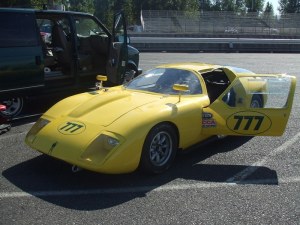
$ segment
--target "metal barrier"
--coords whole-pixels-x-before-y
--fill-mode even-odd
[[[232,12],[195,12],[169,11],[149,10],[142,12],[143,20],[143,29],[138,29],[135,31],[128,31],[131,38],[131,44],[141,51],[150,51],[197,52],[201,51],[210,52],[269,52],[300,53],[300,14],[287,14],[279,18],[275,16],[263,15],[259,15],[255,13],[240,14]]]
[[[131,45],[132,45],[141,51],[145,51],[154,52],[158,51],[181,52],[263,52],[286,53],[300,53],[300,39],[272,39],[250,38],[194,38],[160,37],[131,37]]]
[[[144,10],[142,13],[144,24],[144,33],[175,33],[220,34],[225,34],[254,35],[300,35],[300,14],[286,14],[283,16],[275,16],[266,14],[260,15],[256,13],[246,13],[246,14],[230,12],[214,12],[210,11],[204,12],[191,12],[179,11],[157,10]]]

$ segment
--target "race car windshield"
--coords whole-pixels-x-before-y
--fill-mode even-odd
[[[199,79],[193,72],[186,70],[177,69],[171,68],[154,68],[156,69],[150,70],[139,76],[124,86],[128,89],[147,91],[156,93],[165,94],[169,94],[173,95],[178,94],[178,91],[174,90],[173,87],[174,84],[181,84],[188,85],[189,90],[182,93],[185,95],[190,95],[201,94],[202,90]]]

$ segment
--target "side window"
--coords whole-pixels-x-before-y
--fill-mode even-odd
[[[215,70],[204,73],[202,73],[202,76],[205,82],[209,98],[211,103],[213,103],[227,88],[230,84],[230,82],[225,72],[221,69],[215,69]],[[200,71],[199,71],[200,73],[202,72]]]
[[[28,13],[14,13],[2,12],[0,15],[0,47],[13,47],[30,46],[34,46],[38,45],[38,37],[35,22],[34,14]]]
[[[73,68],[73,36],[71,30],[70,22],[67,15],[61,14],[56,14],[41,12],[36,12],[36,22],[38,26],[39,30],[40,37],[44,58],[44,62],[46,78],[53,79],[56,77],[60,80],[63,76],[61,75],[71,76]]]
[[[47,19],[37,19],[38,29],[39,27],[41,37],[44,42],[47,46],[51,46],[52,40],[52,34],[53,22],[51,20]]]
[[[85,16],[76,15],[74,18],[76,29],[77,47],[77,51],[79,55],[79,70],[81,74],[85,74],[89,75],[90,73],[97,74],[106,74],[106,64],[108,56],[109,39],[108,35],[98,22],[91,17]]]
[[[289,94],[288,90],[290,90],[291,82],[292,82],[290,78],[267,77],[245,77],[241,78],[235,82],[231,89],[224,95],[223,100],[225,103],[232,107],[262,108],[285,108],[287,103]]]
[[[102,36],[107,37],[107,35],[105,31],[91,18],[87,17],[82,17],[79,16],[75,17],[75,22],[77,34],[78,37],[83,37],[98,36]]]

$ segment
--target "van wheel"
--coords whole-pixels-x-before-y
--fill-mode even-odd
[[[126,69],[125,75],[124,77],[123,84],[126,84],[127,83],[136,77],[138,73],[137,72],[135,69],[127,68],[129,69]]]
[[[2,101],[2,104],[6,106],[6,110],[0,112],[0,115],[5,118],[12,118],[18,115],[22,110],[24,105],[24,101],[22,97],[15,97],[17,98],[12,98]]]

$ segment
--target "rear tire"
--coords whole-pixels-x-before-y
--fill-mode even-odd
[[[171,125],[167,124],[158,124],[150,130],[148,134],[144,143],[140,163],[140,169],[144,172],[153,174],[157,174],[162,173],[168,170],[175,158],[178,146],[178,139],[176,133]]]
[[[263,101],[261,96],[257,95],[253,95],[251,100],[250,107],[251,108],[263,108]]]

